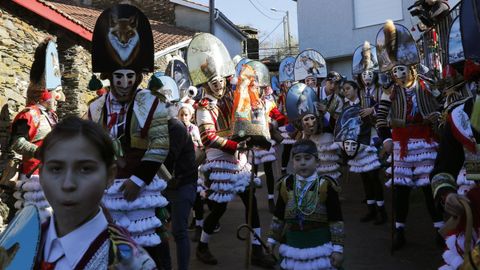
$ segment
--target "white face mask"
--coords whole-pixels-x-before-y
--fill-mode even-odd
[[[113,72],[113,79],[112,77],[113,84],[112,88],[113,88],[115,96],[119,99],[124,99],[130,96],[131,94],[136,81],[136,74],[133,70],[127,69],[120,69]]]
[[[393,67],[392,72],[394,78],[398,80],[402,80],[406,78],[407,76],[408,71],[408,67],[403,65],[401,65]]]
[[[218,76],[216,76],[213,78],[207,83],[209,87],[211,93],[215,98],[219,98],[223,97],[225,91],[226,83],[225,78]]]
[[[408,87],[412,80],[411,81],[410,71],[409,67],[404,65],[399,65],[392,68],[392,74],[395,81],[399,86],[404,87]]]
[[[374,75],[373,71],[369,70],[365,70],[367,71],[363,71],[361,75],[362,77],[363,82],[366,86],[370,86],[373,81]]]
[[[343,142],[344,150],[348,157],[349,157],[353,158],[357,153],[358,147],[358,143],[357,141],[348,139]]]

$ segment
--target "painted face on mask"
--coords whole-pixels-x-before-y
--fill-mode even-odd
[[[363,71],[362,74],[361,73],[363,83],[367,86],[370,86],[372,83],[374,78],[374,74],[373,71],[369,70],[365,70],[367,71]]]
[[[112,79],[113,83],[112,88],[112,92],[115,96],[120,102],[124,102],[129,101],[132,96],[136,80],[136,74],[133,70],[125,69],[120,69],[113,72],[113,77]]]
[[[317,119],[315,115],[311,114],[306,114],[302,119],[302,125],[304,133],[308,135],[312,135],[316,133],[317,131]]]
[[[401,87],[405,88],[410,87],[413,82],[413,76],[408,66],[403,65],[400,65],[393,67],[392,72],[393,77],[396,83]]]
[[[56,89],[52,91],[51,92],[52,98],[51,98],[45,102],[44,101],[44,106],[48,109],[54,111],[56,111],[58,107],[58,102],[64,102],[65,100],[65,96],[61,87],[60,87]]]
[[[207,83],[210,91],[210,94],[216,98],[222,98],[225,92],[226,82],[225,78],[218,76],[216,76],[213,78]]]
[[[317,78],[310,76],[306,78],[305,79],[305,84],[310,87],[314,89],[317,87]]]
[[[358,146],[359,146],[357,141],[349,139],[348,139],[343,142],[343,147],[345,152],[348,157],[353,158],[357,154],[358,150]]]

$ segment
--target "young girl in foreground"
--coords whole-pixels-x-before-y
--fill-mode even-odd
[[[41,166],[40,171],[40,183],[47,199],[53,209],[54,215],[42,225],[42,233],[40,251],[38,255],[35,269],[47,270],[74,269],[156,269],[155,264],[145,251],[135,244],[125,230],[110,223],[107,219],[107,214],[99,205],[105,189],[112,183],[116,173],[113,145],[108,135],[95,123],[74,117],[61,121],[45,139],[40,151]]]
[[[282,269],[335,269],[341,266],[343,259],[344,231],[343,220],[337,191],[338,187],[335,181],[327,176],[320,176],[315,172],[318,165],[318,153],[315,143],[306,139],[301,139],[293,145],[292,150],[294,174],[285,176],[279,185],[280,189],[275,211],[271,226],[271,232],[268,241],[272,247],[280,242],[279,252],[282,260],[280,265]]]

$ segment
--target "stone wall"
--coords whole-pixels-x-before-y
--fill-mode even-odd
[[[86,112],[87,102],[94,97],[95,93],[88,91],[87,87],[91,74],[91,62],[89,50],[89,43],[75,34],[62,29],[33,13],[9,1],[1,1],[0,6],[0,173],[2,169],[2,160],[5,156],[8,139],[8,132],[10,124],[16,114],[25,107],[25,100],[29,79],[30,68],[32,63],[35,50],[39,43],[49,36],[57,40],[60,63],[63,68],[62,84],[66,97],[66,102],[59,108],[58,113],[60,117],[73,114],[82,115]]]

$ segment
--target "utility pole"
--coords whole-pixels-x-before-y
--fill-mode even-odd
[[[209,29],[211,34],[214,35],[214,26],[215,8],[215,0],[209,0]]]
[[[287,9],[286,14],[285,18],[286,18],[287,37],[288,51],[289,55],[291,55],[291,40],[290,31],[289,16],[289,12]]]
[[[285,46],[288,47],[288,54],[291,55],[291,40],[289,22],[289,11],[281,10],[279,10],[275,8],[271,8],[269,9],[275,12],[282,12],[286,14],[282,19],[283,23],[284,37]]]

